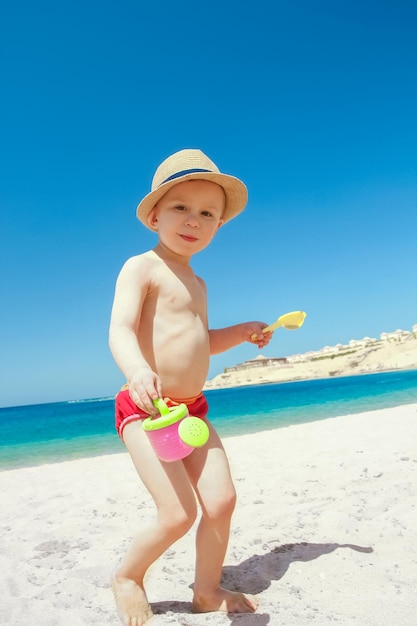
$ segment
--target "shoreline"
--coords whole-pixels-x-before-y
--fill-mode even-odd
[[[224,571],[225,586],[242,589],[259,596],[260,606],[257,614],[235,617],[214,613],[194,615],[190,612],[194,566],[195,527],[158,560],[147,577],[148,594],[156,616],[150,625],[229,626],[235,621],[243,626],[286,624],[290,626],[337,621],[345,626],[414,626],[417,603],[415,594],[417,549],[414,503],[417,495],[417,403],[405,405],[289,426],[249,435],[228,437],[224,442],[238,494],[238,499]],[[118,624],[109,585],[110,574],[139,526],[153,516],[153,503],[138,479],[127,452],[8,471],[0,474],[6,506],[0,513],[2,537],[0,590],[3,600],[0,610],[0,622],[23,626],[28,618],[41,626],[73,626]]]
[[[308,423],[341,416],[406,405],[417,401],[415,369],[405,371],[405,386],[395,391],[396,385],[402,380],[400,372],[381,372],[369,374],[370,379],[375,376],[376,381],[359,382],[364,375],[337,377],[328,383],[326,379],[310,379],[306,381],[285,381],[245,385],[240,387],[206,391],[211,410],[209,417],[222,439],[253,433],[274,430],[297,424]],[[0,446],[0,472],[9,470],[81,459],[117,454],[125,450],[112,428],[104,432],[88,433],[69,432],[65,437],[32,439]],[[95,420],[106,419],[112,423],[112,408],[103,413],[94,407]],[[70,425],[71,415],[68,411],[73,402],[59,404],[69,407],[57,419],[66,420]],[[375,385],[381,386],[382,393],[368,394]],[[246,404],[249,412],[241,416],[239,407]],[[387,384],[393,385],[391,394],[383,391]],[[15,419],[25,420],[29,417],[27,413],[20,416],[16,414]],[[299,383],[299,387],[293,388],[288,383]],[[259,410],[258,403],[265,404],[264,410]],[[391,383],[390,374],[398,374]],[[278,388],[281,384],[287,385],[284,391]],[[4,441],[7,441],[7,429],[4,433]],[[228,409],[223,413],[224,404]],[[41,412],[44,405],[39,405]],[[323,393],[320,388],[323,382]]]
[[[313,381],[322,381],[327,380],[330,378],[336,380],[342,378],[369,376],[388,373],[401,372],[411,372],[417,370],[417,365],[412,367],[408,366],[403,368],[387,369],[383,369],[376,371],[369,372],[343,373],[332,376],[326,376],[322,375],[314,376],[310,376],[306,378],[293,378],[274,380],[267,380],[248,382],[232,386],[205,386],[203,391],[208,391],[220,389],[233,389],[243,387],[259,386],[291,383]],[[210,382],[211,381],[207,381],[206,385]]]

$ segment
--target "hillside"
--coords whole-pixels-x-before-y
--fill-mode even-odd
[[[289,357],[285,359],[274,359],[261,357],[227,369],[221,374],[206,382],[205,389],[211,389],[256,384],[350,375],[382,371],[412,369],[417,367],[417,337],[410,332],[406,338],[400,341],[383,341],[371,340],[365,345],[341,346],[330,351],[322,351]]]

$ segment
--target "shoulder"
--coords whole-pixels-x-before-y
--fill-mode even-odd
[[[207,293],[207,287],[205,282],[201,277],[196,275],[196,278],[198,282],[206,293]]]
[[[154,251],[150,251],[129,258],[124,264],[121,270],[121,273],[131,273],[140,272],[157,266],[159,261],[157,256],[152,252]]]
[[[128,286],[134,283],[135,285],[149,283],[155,273],[155,269],[159,261],[151,251],[131,257],[125,262],[119,273],[117,280],[117,284],[121,286],[125,285]]]

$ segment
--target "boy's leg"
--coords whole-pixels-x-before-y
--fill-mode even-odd
[[[197,509],[195,496],[184,467],[182,463],[163,463],[157,458],[143,429],[140,421],[126,425],[124,432],[124,441],[139,475],[155,502],[157,510],[157,518],[137,535],[117,570],[113,582],[113,589],[121,619],[126,626],[141,626],[147,622],[152,615],[144,589],[144,577],[149,567],[166,549],[187,532],[195,520]]]
[[[210,423],[210,441],[202,448],[196,450],[183,461],[188,474],[196,492],[202,509],[202,518],[197,531],[196,548],[196,568],[194,590],[193,610],[197,612],[222,611],[233,613],[254,612],[259,604],[253,595],[224,590],[220,585],[221,574],[229,538],[231,519],[236,500],[236,495],[230,472],[229,464],[222,444],[215,430]]]

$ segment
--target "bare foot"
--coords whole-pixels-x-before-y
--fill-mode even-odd
[[[144,589],[131,579],[113,576],[112,581],[112,588],[120,618],[124,626],[143,626],[152,618],[153,614],[145,593]]]
[[[193,612],[198,613],[218,611],[216,612],[239,613],[251,613],[255,612],[259,604],[257,599],[253,595],[237,592],[233,592],[219,587],[214,593],[209,596],[195,596],[193,601],[192,608]]]

